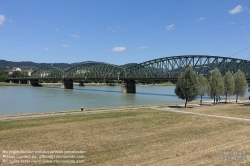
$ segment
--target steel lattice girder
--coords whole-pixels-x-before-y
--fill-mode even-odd
[[[116,78],[125,79],[155,79],[174,78],[178,78],[185,70],[188,66],[192,66],[197,74],[202,74],[205,76],[209,76],[214,69],[218,68],[223,76],[229,70],[232,74],[236,73],[239,69],[245,73],[247,79],[250,79],[250,61],[240,59],[224,57],[215,56],[199,55],[186,55],[182,56],[177,56],[161,58],[148,61],[126,68],[121,67],[116,65],[98,62],[90,62],[78,65],[68,69],[64,71],[58,68],[50,67],[41,68],[32,72],[31,77],[36,78],[53,78],[86,79],[118,79]]]
[[[64,70],[58,69],[60,68],[50,67],[44,67],[39,69],[38,69],[32,72],[31,75],[32,78],[47,78],[60,79],[62,78],[64,74]]]
[[[156,79],[159,78],[176,78],[180,76],[185,70],[188,66],[192,66],[197,74],[202,74],[206,76],[210,75],[212,70],[218,68],[223,75],[228,71],[232,72],[234,75],[239,69],[244,72],[247,78],[250,78],[250,61],[233,58],[215,56],[197,55],[185,55],[183,56],[177,56],[161,58],[148,61],[141,63],[126,69],[126,76],[129,78],[152,78]]]
[[[90,63],[86,63],[75,66],[66,70],[64,76],[65,78],[78,79],[116,79],[119,77],[124,77],[124,73],[125,69],[116,65],[104,63],[96,62],[88,62]]]

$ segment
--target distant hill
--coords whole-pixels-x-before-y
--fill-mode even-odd
[[[14,67],[18,67],[22,69],[23,70],[33,69],[33,70],[43,67],[47,67],[51,66],[64,69],[65,68],[71,67],[75,65],[76,64],[60,63],[37,63],[29,61],[15,62],[3,60],[0,60],[0,70],[3,70],[7,68],[5,67],[8,67],[12,69]]]
[[[134,66],[138,64],[136,63],[129,63],[127,64],[121,65],[120,67],[128,68]]]
[[[15,62],[3,60],[0,60],[0,70],[5,70],[7,66],[8,67],[11,69],[15,67],[18,67],[22,69],[23,70],[28,70],[30,69],[35,70],[39,68],[46,67],[54,67],[58,68],[65,69],[81,64],[92,62],[95,62],[93,61],[80,62],[74,63],[41,63],[37,63],[29,61]],[[137,64],[135,63],[128,63],[130,64],[121,65],[121,67],[127,68],[132,66]],[[98,62],[101,63],[105,63],[103,62]]]

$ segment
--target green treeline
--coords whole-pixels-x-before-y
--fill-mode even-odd
[[[3,60],[0,60],[0,70],[5,70],[6,68],[7,67],[11,69],[15,67],[19,67],[23,70],[28,70],[30,69],[35,70],[39,68],[46,67],[52,67],[50,66],[63,69],[67,68],[72,67],[78,64],[79,63],[71,63],[73,64],[65,63],[38,63],[27,61],[19,62],[15,62]]]
[[[195,100],[199,95],[201,98],[201,104],[202,102],[202,97],[206,94],[207,94],[212,98],[214,99],[214,105],[218,99],[218,97],[222,96],[226,96],[225,101],[226,103],[227,101],[227,97],[232,95],[236,95],[236,104],[238,100],[238,96],[244,96],[246,93],[247,83],[245,75],[242,71],[238,70],[234,75],[228,71],[223,78],[220,72],[217,68],[213,70],[209,78],[206,78],[202,75],[197,75],[193,69],[192,67],[188,67],[183,74],[179,77],[177,82],[176,85],[175,92],[178,97],[184,100],[185,100],[185,108],[187,104],[187,102]]]

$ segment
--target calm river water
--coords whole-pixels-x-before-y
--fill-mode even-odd
[[[121,86],[89,86],[81,87],[75,86],[73,90],[69,90],[61,89],[59,86],[55,87],[31,87],[27,86],[7,87],[2,86],[4,87],[0,87],[1,96],[0,105],[0,114],[15,114],[37,112],[62,111],[60,110],[76,110],[82,108],[80,107],[89,108],[109,107],[118,106],[138,105],[149,104],[170,103],[172,102],[181,101],[174,93],[175,86],[136,86],[136,94],[131,94],[121,93]],[[250,95],[249,91],[246,96]]]

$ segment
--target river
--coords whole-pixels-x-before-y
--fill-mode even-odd
[[[62,89],[58,86],[51,87],[47,86],[41,87],[19,86],[2,86],[0,89],[1,94],[0,107],[0,115],[40,112],[62,111],[67,110],[80,110],[81,107],[88,108],[112,107],[117,106],[141,105],[148,104],[158,104],[165,103],[178,102],[182,101],[175,95],[174,91],[175,87],[173,86],[136,86],[136,94],[121,93],[121,86],[89,86],[81,87],[75,86],[73,90],[66,89]],[[246,96],[250,95],[249,91]],[[205,99],[209,99],[207,96]]]

